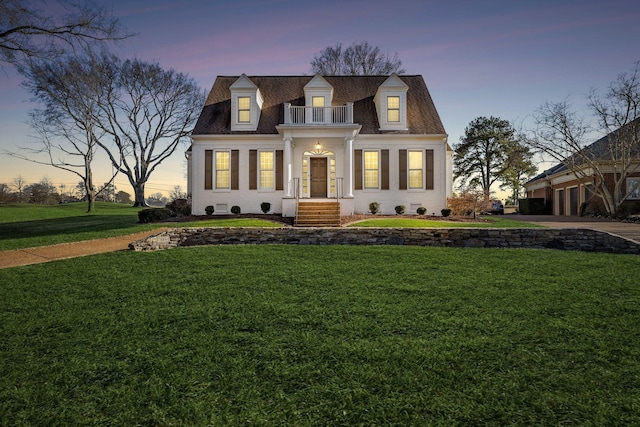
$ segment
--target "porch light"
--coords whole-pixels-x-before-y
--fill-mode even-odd
[[[322,147],[320,143],[319,142],[318,140],[315,145],[315,149],[317,150],[321,150]]]

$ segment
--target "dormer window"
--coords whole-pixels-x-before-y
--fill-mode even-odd
[[[251,123],[251,98],[247,96],[239,96],[238,99],[238,123]]]
[[[395,122],[400,122],[400,96],[387,96],[387,121],[392,123]]]
[[[393,74],[380,85],[374,99],[381,131],[407,131],[407,95],[408,87],[399,76]]]
[[[231,131],[257,131],[263,100],[262,94],[258,88],[247,76],[243,74],[230,86],[231,94]]]

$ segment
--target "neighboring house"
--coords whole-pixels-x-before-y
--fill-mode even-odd
[[[243,213],[261,213],[261,202],[271,203],[271,212],[295,217],[300,201],[338,202],[341,216],[368,212],[370,202],[379,202],[382,214],[395,214],[395,206],[404,205],[408,214],[422,206],[439,215],[452,191],[452,152],[447,143],[447,135],[422,77],[418,75],[364,76],[218,76],[192,134],[192,145],[188,152],[188,190],[192,197],[193,214],[204,215],[206,206],[213,206],[216,214],[229,213],[232,206],[238,205]]]
[[[528,198],[541,198],[545,200],[545,211],[549,214],[564,216],[581,215],[585,213],[606,213],[602,199],[594,193],[594,186],[600,179],[585,162],[573,166],[582,175],[581,179],[567,166],[573,158],[569,158],[564,162],[556,165],[539,174],[524,185]],[[620,128],[598,140],[584,149],[597,163],[605,184],[610,193],[614,195],[616,177],[622,178],[620,162],[613,162],[609,148],[611,138],[620,138]],[[636,158],[629,160],[625,171],[626,177],[620,184],[619,189],[620,195],[627,198],[624,203],[640,202],[640,158],[636,147],[630,154]],[[630,131],[637,132],[640,121],[636,121],[628,125]]]

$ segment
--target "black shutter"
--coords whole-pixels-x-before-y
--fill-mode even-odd
[[[434,150],[430,149],[426,149],[426,190],[434,190]]]
[[[381,152],[381,190],[389,190],[389,150],[384,148]]]
[[[404,149],[399,151],[399,190],[407,190],[407,151],[408,150]]]
[[[249,150],[249,190],[257,190],[257,150]]]
[[[361,190],[363,189],[362,160],[362,150],[354,150],[354,154],[353,158],[354,164],[354,190]]]
[[[231,177],[231,190],[239,190],[239,150],[231,150],[230,179]]]
[[[283,175],[284,165],[283,150],[276,150],[275,178],[276,180],[275,185],[277,190],[283,190],[284,174]]]
[[[213,174],[213,150],[205,150],[205,163],[204,190],[212,190]]]

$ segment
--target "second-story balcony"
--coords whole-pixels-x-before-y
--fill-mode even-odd
[[[317,125],[330,125],[353,124],[353,102],[342,106],[319,107],[303,106],[293,106],[289,103],[284,103],[284,125],[298,125],[302,126]]]

